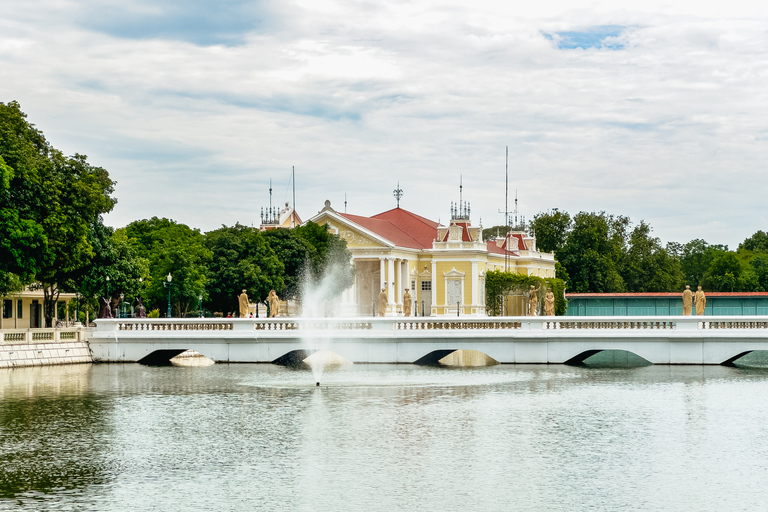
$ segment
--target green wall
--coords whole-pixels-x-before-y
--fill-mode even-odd
[[[605,298],[591,297],[569,298],[567,316],[653,316],[682,315],[682,298],[614,297]],[[711,297],[707,299],[704,315],[768,315],[768,297],[753,298],[747,297]]]

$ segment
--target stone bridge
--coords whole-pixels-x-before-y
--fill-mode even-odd
[[[292,353],[308,354],[320,350],[329,350],[355,363],[413,363],[429,361],[456,351],[478,351],[501,363],[577,363],[600,351],[617,350],[633,353],[654,364],[730,364],[750,352],[768,350],[768,316],[681,316],[645,317],[475,317],[457,318],[429,317],[304,319],[300,318],[253,319],[101,319],[89,339],[94,361],[133,362],[163,362],[186,350],[194,350],[218,362],[243,362],[266,363],[290,358]]]

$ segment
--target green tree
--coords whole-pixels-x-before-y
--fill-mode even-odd
[[[759,230],[750,237],[746,239],[739,245],[739,249],[743,249],[748,251],[768,253],[768,234],[767,234],[761,230]]]
[[[302,282],[304,278],[305,267],[313,258],[317,258],[317,250],[305,239],[299,236],[296,229],[277,228],[263,232],[268,244],[274,251],[278,259],[284,264],[284,287],[281,293],[278,289],[278,294],[284,299],[295,299],[300,295]]]
[[[540,251],[557,253],[565,244],[572,225],[572,221],[570,215],[566,212],[562,212],[555,208],[551,212],[536,214],[531,224],[536,240],[537,247]]]
[[[597,213],[580,212],[573,219],[573,226],[566,239],[566,243],[555,254],[567,273],[569,290],[582,293],[620,292],[627,291],[619,269],[624,252],[626,230],[629,224],[627,217],[607,215],[603,212]]]
[[[307,283],[316,285],[325,279],[324,294],[319,300],[330,300],[354,284],[354,271],[351,264],[351,254],[347,248],[346,242],[329,231],[327,225],[321,226],[311,221],[295,229],[297,235],[315,249],[310,255],[310,259],[305,271]]]
[[[149,263],[147,259],[139,257],[136,245],[130,243],[124,229],[115,230],[105,225],[100,220],[91,226],[89,237],[90,242],[93,248],[94,256],[90,263],[76,280],[75,288],[85,297],[108,297],[113,308],[120,305],[117,299],[122,292],[124,296],[128,307],[138,295],[142,293],[143,279],[149,279]]]
[[[0,198],[0,247],[1,275],[0,284],[7,287],[9,283],[26,284],[36,281],[44,292],[43,309],[47,327],[51,325],[60,291],[88,264],[93,255],[88,235],[91,224],[97,221],[100,215],[111,210],[116,202],[111,196],[114,186],[106,170],[90,165],[83,154],[66,157],[47,142],[41,132],[28,123],[17,102],[12,102],[7,105],[0,103],[0,155],[3,159]],[[17,277],[9,279],[9,273]]]
[[[703,286],[710,290],[726,292],[753,291],[757,286],[757,279],[755,273],[749,265],[745,265],[737,256],[735,252],[722,252],[714,256],[703,278]]]
[[[626,254],[623,259],[620,272],[627,288],[633,292],[663,292],[681,289],[684,285],[684,275],[679,259],[671,255],[662,247],[659,239],[651,236],[651,229],[649,225],[642,221],[630,233]]]
[[[153,217],[154,218],[135,221],[125,227],[125,234],[130,243],[134,244],[140,257],[145,258],[149,264],[149,277],[143,283],[144,293],[148,300],[148,309],[155,308],[165,313],[170,290],[171,303],[178,316],[184,316],[198,308],[198,296],[205,295],[207,280],[208,264],[211,258],[211,252],[205,245],[205,237],[197,230],[169,219]],[[170,289],[165,287],[166,277],[170,274],[172,278]]]
[[[258,229],[237,224],[232,227],[225,227],[206,233],[204,241],[212,256],[208,268],[208,304],[211,308],[222,311],[237,311],[238,294],[245,288],[251,301],[263,302],[272,288],[281,293],[284,287],[284,266]]]
[[[704,286],[704,276],[714,258],[718,255],[727,252],[727,246],[719,245],[710,245],[705,241],[701,239],[694,239],[683,246],[682,251],[681,264],[685,277],[686,284],[690,285],[694,288],[699,285]]]

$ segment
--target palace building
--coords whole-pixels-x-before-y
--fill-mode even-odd
[[[354,285],[342,296],[342,315],[347,316],[368,316],[375,314],[377,298],[382,289],[386,291],[388,301],[387,316],[403,315],[403,296],[406,288],[410,290],[414,306],[411,315],[430,316],[485,315],[485,278],[487,271],[498,270],[545,277],[555,277],[555,261],[553,253],[538,252],[534,238],[523,231],[512,231],[503,239],[483,241],[482,226],[472,226],[468,204],[460,202],[451,206],[451,219],[449,225],[445,226],[399,207],[368,217],[338,212],[332,208],[330,201],[325,201],[325,207],[309,221],[322,225],[327,224],[331,231],[346,241],[356,273]]]

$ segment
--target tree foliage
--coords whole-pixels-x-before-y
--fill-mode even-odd
[[[207,291],[208,299],[206,303],[211,309],[224,312],[237,311],[238,296],[244,288],[247,292],[251,302],[263,302],[272,288],[279,293],[284,289],[284,266],[258,229],[237,224],[232,227],[223,227],[205,234],[205,245],[212,252],[207,275],[208,282]]]
[[[61,287],[67,287],[94,256],[89,237],[90,227],[102,214],[111,211],[116,201],[110,196],[115,186],[105,169],[90,165],[84,155],[65,156],[48,143],[42,133],[27,121],[17,102],[0,103],[0,243],[0,286],[20,286],[35,282],[44,289],[44,313],[46,325],[50,326]]]
[[[502,302],[504,296],[514,293],[520,294],[527,293],[531,285],[539,289],[538,295],[540,300],[546,295],[546,289],[551,288],[555,297],[555,315],[565,315],[567,307],[567,302],[564,295],[565,291],[565,284],[562,280],[555,278],[544,278],[494,270],[486,273],[486,299],[487,309],[490,316],[502,316]]]
[[[142,285],[143,294],[148,300],[147,309],[158,309],[165,313],[170,290],[170,300],[175,311],[174,315],[184,316],[198,308],[198,297],[205,294],[207,282],[208,264],[211,258],[211,251],[205,246],[205,237],[198,230],[166,218],[153,218],[135,221],[125,227],[125,234],[130,243],[134,244],[139,256],[147,260],[149,268],[149,276]],[[166,287],[169,273],[172,279],[170,288]]]

